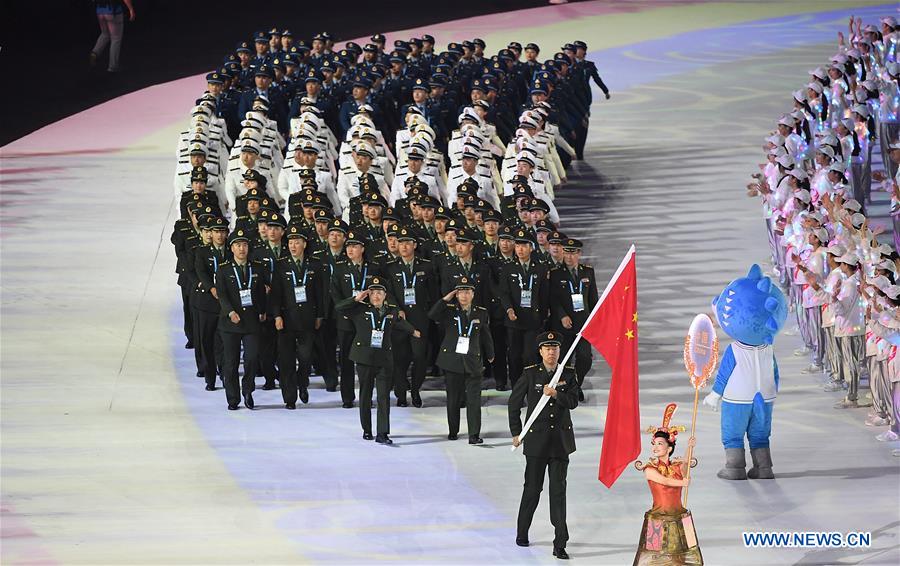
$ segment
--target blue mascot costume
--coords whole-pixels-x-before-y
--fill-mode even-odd
[[[786,300],[781,290],[762,274],[760,267],[754,264],[746,276],[732,281],[713,302],[712,307],[717,321],[726,334],[736,341],[727,347],[722,358],[712,391],[703,402],[716,410],[721,399],[721,436],[726,455],[726,466],[717,473],[718,477],[729,480],[774,479],[769,443],[773,406],[777,394],[779,375],[772,344],[777,333],[781,330],[787,315]],[[746,471],[744,440],[745,435],[749,443],[753,467]]]

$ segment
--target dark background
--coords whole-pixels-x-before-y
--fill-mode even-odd
[[[92,0],[11,0],[4,2],[0,56],[4,77],[3,102],[0,106],[0,146],[58,120],[118,96],[151,85],[209,71],[220,65],[223,58],[240,40],[249,39],[254,31],[288,27],[298,40],[326,30],[340,40],[484,14],[547,5],[546,0],[415,0],[326,0],[318,3],[307,0],[133,0],[137,16],[135,22],[126,22],[120,61],[122,71],[112,76],[106,72],[106,54],[93,69],[88,66],[88,55],[100,33]],[[491,54],[502,46],[488,46]],[[447,41],[437,36],[439,48]]]

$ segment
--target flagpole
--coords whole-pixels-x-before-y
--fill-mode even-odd
[[[698,409],[699,395],[699,387],[695,387],[695,397],[693,405],[691,432],[691,438],[695,437],[696,429],[696,421]],[[684,478],[688,480],[690,479],[690,472],[693,448],[689,443],[686,456],[687,467]],[[686,485],[684,489],[684,499],[683,506],[687,508],[688,495],[689,485]]]
[[[569,360],[582,336],[583,329],[590,323],[635,252],[635,245],[632,244],[613,276],[608,283],[603,293],[583,325],[576,335],[571,345],[563,358],[559,363],[553,377],[548,385],[554,388],[559,380],[566,363]],[[519,436],[520,445],[531,426],[551,398],[545,393],[538,402],[531,414],[528,417]],[[511,451],[515,451],[517,447],[512,445]]]

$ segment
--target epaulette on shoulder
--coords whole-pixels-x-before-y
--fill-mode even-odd
[[[534,364],[532,365],[526,366],[526,367],[522,369],[529,369],[534,368],[538,366],[538,364]]]
[[[586,268],[593,269],[592,265],[586,264],[580,264],[580,266]]]
[[[564,366],[565,369],[569,369],[574,371],[575,369],[575,365],[572,364],[568,364]]]

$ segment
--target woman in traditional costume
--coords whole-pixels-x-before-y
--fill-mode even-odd
[[[703,561],[692,519],[691,513],[682,506],[682,488],[689,485],[688,463],[673,457],[677,434],[685,428],[670,425],[670,421],[677,405],[671,404],[666,407],[662,426],[649,428],[648,432],[653,433],[651,444],[652,458],[645,464],[640,461],[635,462],[635,467],[646,475],[653,500],[653,506],[645,515],[638,549],[633,564],[637,566],[703,565]],[[688,444],[693,447],[696,439],[691,437]],[[696,466],[696,459],[691,458],[690,467]]]

